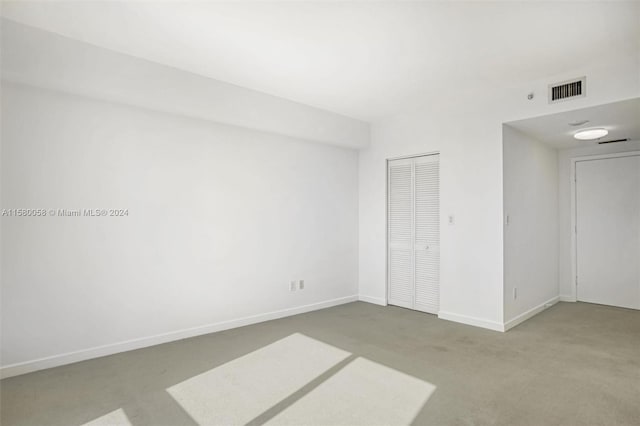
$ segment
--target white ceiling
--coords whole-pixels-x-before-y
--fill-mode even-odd
[[[598,140],[592,141],[577,141],[573,136],[578,130],[594,128],[606,128],[610,133],[600,141],[607,141],[621,139],[640,140],[640,98],[628,100],[533,118],[506,123],[526,134],[557,149],[565,149],[598,144]],[[586,120],[590,120],[586,124],[578,126],[572,126],[568,123],[577,123]]]
[[[565,72],[606,57],[610,52],[638,54],[640,2],[354,2],[327,1],[323,2],[88,2],[3,2],[2,15],[10,19],[114,50],[361,119],[372,120],[414,107],[439,94],[485,86],[511,85]]]

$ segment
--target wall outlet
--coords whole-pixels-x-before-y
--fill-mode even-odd
[[[304,280],[300,280],[299,283],[299,288],[300,290],[304,290],[305,286]]]
[[[290,288],[289,288],[291,292],[297,291],[296,290],[296,281],[291,281],[290,284]]]
[[[453,215],[449,215],[448,218],[448,224],[450,225],[454,225],[455,223],[455,216]]]
[[[516,300],[517,298],[517,289],[515,286],[513,289],[513,299]]]

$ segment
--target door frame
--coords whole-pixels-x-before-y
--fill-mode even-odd
[[[440,169],[440,179],[442,175],[441,173],[442,157],[440,151],[431,151],[426,153],[406,155],[394,157],[390,157],[385,160],[385,288],[384,305],[388,307],[389,297],[389,162],[394,160],[407,159],[435,155],[440,155],[439,165]],[[438,192],[441,194],[441,184]],[[439,284],[441,288],[441,279]]]
[[[570,214],[571,228],[571,274],[573,282],[571,286],[571,294],[567,295],[570,302],[577,302],[577,287],[578,283],[577,268],[577,190],[577,183],[576,166],[578,162],[617,158],[623,157],[640,156],[640,151],[629,151],[616,153],[593,155],[570,157],[570,177],[571,199],[571,209]]]

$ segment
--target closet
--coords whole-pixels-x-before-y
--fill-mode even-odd
[[[394,305],[430,313],[437,314],[439,309],[440,210],[439,205],[439,154],[388,160],[387,183],[387,219],[387,265],[388,303]]]

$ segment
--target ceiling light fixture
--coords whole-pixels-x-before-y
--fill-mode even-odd
[[[592,140],[599,139],[605,136],[609,133],[607,129],[601,128],[592,129],[582,130],[574,134],[574,138],[581,140]]]

